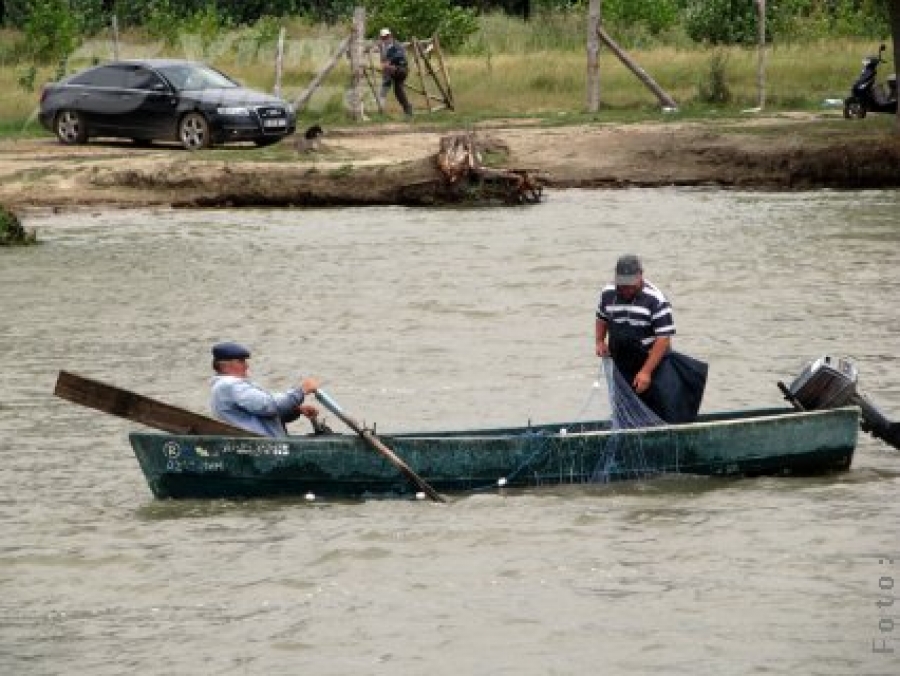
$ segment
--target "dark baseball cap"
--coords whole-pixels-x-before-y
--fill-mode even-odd
[[[240,344],[235,342],[223,342],[217,344],[212,347],[212,353],[214,360],[220,361],[238,359],[246,359],[250,357],[250,352],[247,348]]]
[[[632,286],[637,284],[643,271],[641,260],[637,255],[631,254],[627,254],[619,257],[616,264],[615,273],[615,284],[618,286]]]

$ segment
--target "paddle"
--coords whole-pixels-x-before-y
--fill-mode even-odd
[[[214,435],[254,437],[259,435],[221,421],[214,419],[87,377],[61,370],[54,391],[55,395],[72,402],[174,434],[197,435]]]
[[[318,400],[330,411],[355,432],[374,450],[382,455],[396,467],[417,487],[436,502],[446,502],[440,494],[415,472],[398,456],[370,431],[364,428],[345,412],[332,397],[319,388],[315,393]]]

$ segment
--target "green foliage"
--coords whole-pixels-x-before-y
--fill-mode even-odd
[[[282,23],[277,17],[269,16],[263,16],[252,25],[251,36],[258,48],[267,45],[273,44],[277,41]]]
[[[23,245],[33,244],[37,243],[36,233],[31,230],[26,230],[21,224],[18,218],[13,212],[0,205],[0,246]]]
[[[110,20],[109,15],[104,12],[104,4],[103,0],[69,0],[68,4],[73,15],[78,18],[78,22],[81,32],[88,35],[94,34],[108,26]]]
[[[192,41],[201,55],[207,55],[215,43],[219,42],[224,31],[232,25],[231,17],[218,11],[213,1],[196,8],[185,8],[185,4],[174,0],[154,0],[148,8],[144,20],[144,26],[152,37],[162,40],[168,47],[185,46]]]
[[[691,0],[686,4],[685,27],[688,34],[697,43],[708,42],[712,44],[754,44],[757,40],[757,26],[754,3],[747,0]]]
[[[536,13],[531,21],[525,22],[496,13],[479,16],[477,31],[468,38],[460,51],[469,54],[491,56],[495,54],[508,54],[529,53],[537,51],[560,51],[583,50],[585,37],[584,33],[585,19],[582,12],[574,10],[561,10],[552,12],[541,9]]]
[[[167,46],[173,46],[177,43],[180,30],[180,16],[172,0],[153,0],[147,4],[142,24],[152,38],[163,40]]]
[[[884,0],[783,0],[766,4],[766,31],[768,41],[846,37],[882,36],[889,33],[887,8]],[[682,18],[687,34],[696,42],[707,42],[713,44],[755,44],[758,40],[757,18],[755,4],[749,0],[686,0]]]
[[[389,27],[399,40],[406,40],[413,37],[421,39],[429,38],[436,33],[439,37],[441,46],[448,51],[458,50],[466,39],[478,30],[478,20],[471,10],[452,5],[448,0],[367,0],[368,25],[373,37],[381,27]]]
[[[720,105],[730,103],[732,95],[727,83],[726,72],[728,57],[726,53],[721,51],[715,51],[710,58],[709,70],[707,79],[701,79],[698,85],[698,99],[704,103]]]
[[[185,16],[182,20],[182,32],[194,36],[199,40],[201,54],[208,54],[211,48],[220,38],[223,32],[230,27],[231,21],[229,17],[218,12],[214,4],[211,2],[205,6]]]
[[[27,92],[33,92],[35,88],[35,82],[37,74],[37,67],[32,63],[28,68],[19,75],[17,79],[17,83],[20,88]]]
[[[670,29],[679,21],[679,9],[677,0],[655,0],[651,2],[630,0],[603,0],[602,7],[604,23],[626,26],[642,25],[655,35]]]
[[[31,0],[29,14],[25,23],[24,30],[33,61],[37,63],[48,63],[65,59],[77,48],[81,40],[81,28],[71,10],[68,0]]]
[[[790,36],[794,38],[811,39],[829,37],[860,37],[884,35],[889,34],[888,13],[884,0],[830,0],[826,2],[819,0],[782,0],[776,7],[776,18],[774,28],[775,35]]]

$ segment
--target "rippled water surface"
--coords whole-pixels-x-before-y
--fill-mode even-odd
[[[444,506],[421,502],[310,503],[303,501],[154,501],[126,442],[132,424],[52,397],[58,370],[74,370],[193,410],[206,411],[210,343],[229,338],[251,345],[253,377],[276,390],[315,373],[351,414],[383,430],[481,427],[607,415],[592,348],[594,303],[619,254],[633,249],[644,256],[648,277],[666,289],[676,309],[677,347],[712,364],[704,410],[780,405],[776,381],[793,379],[805,362],[824,353],[855,358],[864,390],[892,419],[900,418],[900,192],[767,194],[692,190],[553,193],[543,206],[504,210],[341,209],[337,210],[109,211],[31,216],[44,245],[0,252],[0,521],[0,674],[685,674],[900,674],[900,452],[863,435],[850,473],[815,479],[664,479],[629,486],[467,497]]]

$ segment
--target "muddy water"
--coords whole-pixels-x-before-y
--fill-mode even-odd
[[[210,342],[233,338],[253,346],[253,377],[272,387],[284,387],[302,374],[317,374],[349,412],[382,430],[500,425],[606,414],[592,344],[594,302],[619,253],[642,252],[649,277],[665,288],[675,305],[679,348],[712,363],[706,410],[780,404],[776,380],[790,380],[807,360],[825,353],[855,358],[866,390],[888,414],[900,418],[900,274],[900,192],[780,194],[647,190],[554,193],[544,205],[518,210],[123,211],[32,216],[44,246],[0,252],[0,521],[0,673],[7,674],[612,674],[900,674],[900,499],[900,453],[864,436],[850,473],[820,479],[666,480],[604,490],[566,490],[520,496],[478,495],[444,506],[413,502],[309,503],[299,500],[228,502],[154,502],[126,443],[131,424],[51,397],[58,369],[76,370],[196,410],[205,411]]]

